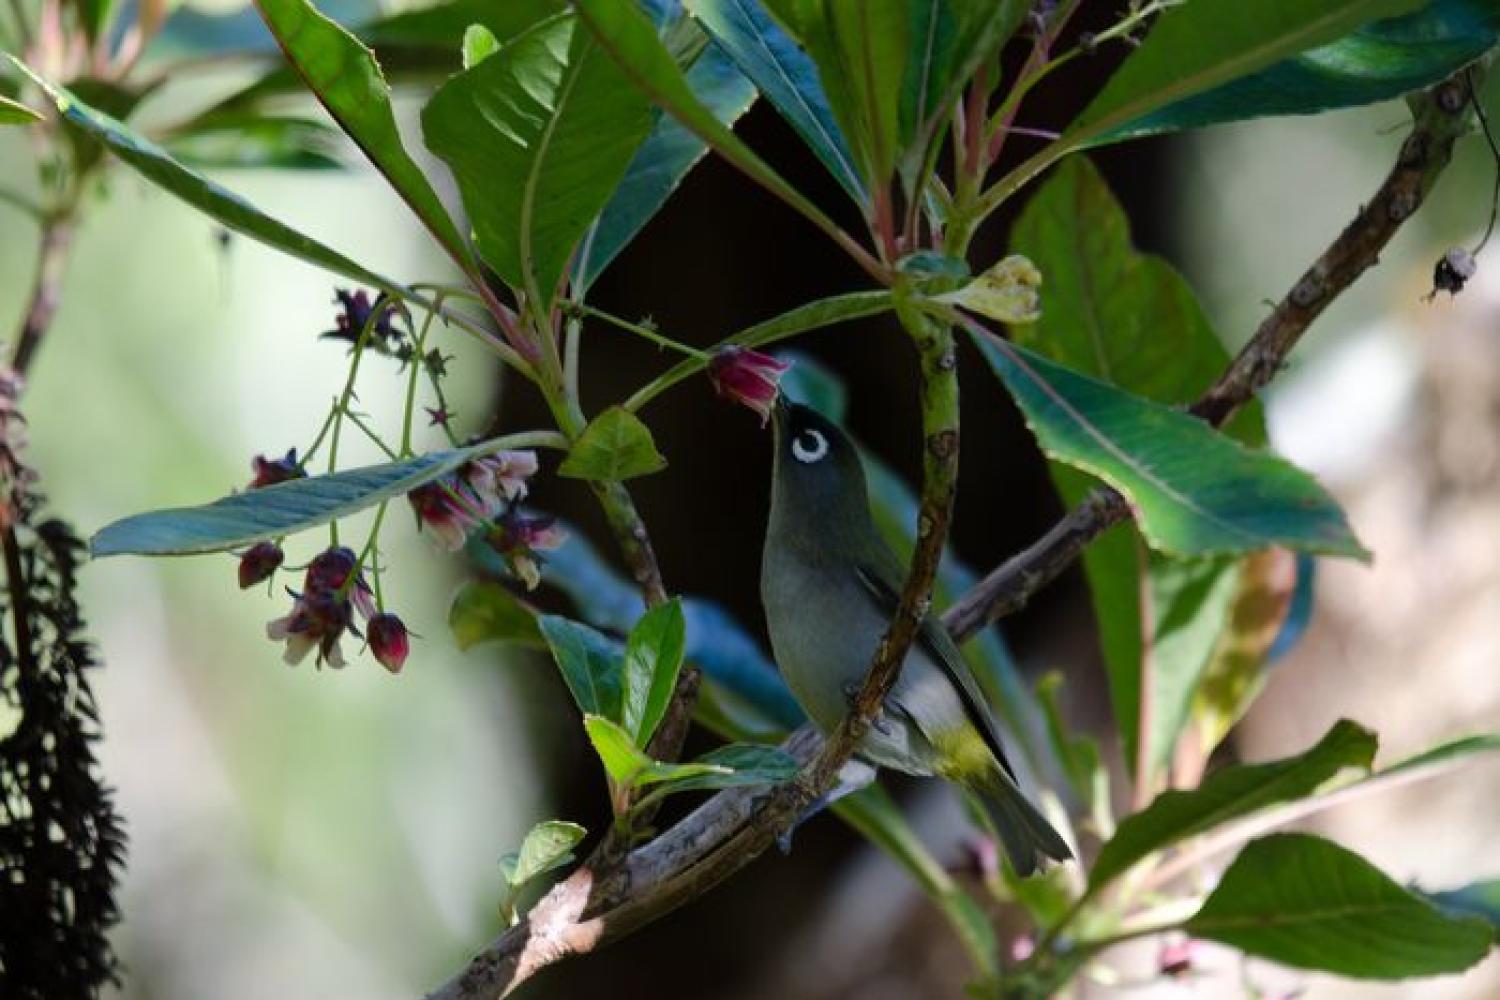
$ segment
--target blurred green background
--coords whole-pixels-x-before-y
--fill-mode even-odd
[[[118,942],[129,998],[413,997],[435,984],[498,928],[499,858],[533,821],[559,814],[597,825],[601,798],[546,663],[452,648],[443,617],[464,568],[416,536],[399,505],[388,532],[387,600],[423,638],[399,678],[361,657],[342,673],[285,667],[262,628],[290,599],[236,588],[232,558],[112,559],[87,567],[83,600],[107,666],[95,679],[107,733],[101,757],[132,837]],[[1326,566],[1313,633],[1276,674],[1240,745],[1248,758],[1302,748],[1341,714],[1379,728],[1392,757],[1462,729],[1498,728],[1500,704],[1500,287],[1490,255],[1463,298],[1422,304],[1438,254],[1484,229],[1495,166],[1479,139],[1468,140],[1434,196],[1371,274],[1329,311],[1270,400],[1275,444],[1325,477],[1378,557],[1374,567]],[[85,532],[143,508],[199,502],[245,485],[251,456],[307,446],[346,374],[342,345],[315,339],[334,319],[330,277],[241,239],[222,247],[211,224],[130,174],[115,170],[87,211],[60,311],[26,394],[32,456],[54,508]],[[662,931],[539,982],[528,996],[908,996],[955,982],[963,971],[935,919],[889,865],[822,819],[790,859],[775,857]],[[1248,123],[1102,156],[1146,248],[1165,253],[1190,276],[1226,340],[1236,346],[1378,184],[1404,135],[1405,109],[1392,105],[1312,119]],[[723,166],[709,165],[600,287],[600,299],[711,337],[850,279],[794,218],[783,218]],[[674,468],[641,488],[674,585],[727,600],[759,630],[753,596],[766,460],[752,422],[727,417],[698,385],[664,403],[662,439]],[[1325,826],[1402,878],[1437,887],[1500,873],[1496,767],[1484,764],[1405,799],[1340,813]],[[366,168],[340,173],[223,173],[222,180],[270,212],[378,270],[404,277],[442,277],[444,268],[402,206]],[[969,498],[960,506],[959,545],[980,565],[1031,539],[1055,514],[1041,466],[1008,414],[975,454],[979,495],[1006,494],[1003,518]],[[912,407],[900,351],[873,351],[852,338],[814,348],[852,378],[856,426],[903,469],[916,464],[902,429]],[[1018,623],[1012,635],[1029,667],[1064,666],[1087,718],[1100,675],[1079,580],[1073,575]],[[498,407],[509,429],[524,427],[535,401],[505,398],[493,364],[454,333],[452,398],[462,431],[483,428]],[[13,324],[31,283],[35,233],[30,221],[0,204],[0,323]],[[1438,985],[1351,987],[1315,977],[1291,977],[1310,996],[1496,996],[1500,977],[1495,962]],[[588,383],[597,400],[663,361],[601,339]],[[955,859],[962,821],[945,795],[907,794],[919,825]],[[399,421],[395,367],[371,358],[359,387],[363,407],[388,429]],[[810,188],[827,187],[771,116],[757,111],[745,127]],[[28,184],[30,154],[21,129],[0,130],[0,177]],[[741,471],[713,504],[701,504],[709,458]],[[168,114],[236,76],[169,90],[154,113]],[[590,525],[586,500],[553,483],[540,496]],[[1228,957],[1199,993],[1243,995]],[[690,932],[695,969],[674,980],[671,953]],[[297,562],[323,545],[317,532],[290,551]],[[353,433],[348,458],[377,458]],[[739,930],[714,922],[733,906]],[[765,941],[733,937],[762,927]]]

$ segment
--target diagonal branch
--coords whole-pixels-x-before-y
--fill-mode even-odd
[[[896,616],[858,699],[856,715],[825,745],[809,727],[796,731],[783,746],[806,766],[797,780],[774,788],[733,789],[717,794],[655,840],[597,866],[592,858],[540,900],[523,922],[502,934],[426,1000],[495,1000],[548,965],[614,941],[704,893],[763,853],[786,824],[828,787],[855,744],[868,697],[882,696],[913,635],[909,617],[923,605],[948,526],[943,490],[953,488],[948,476],[956,471],[957,429],[954,418],[951,462],[938,438],[948,402],[933,398],[932,380],[952,371],[939,339],[927,341],[913,329],[924,358],[924,432],[928,443],[918,551]],[[1222,377],[1191,411],[1218,426],[1272,379],[1312,321],[1375,260],[1397,229],[1417,210],[1450,159],[1454,142],[1468,130],[1469,82],[1459,75],[1412,99],[1415,123],[1391,172],[1373,198],[1276,307]],[[1094,538],[1131,515],[1123,496],[1111,490],[1098,490],[1066,515],[1037,542],[996,569],[942,617],[943,623],[961,641],[985,625],[1023,606],[1030,596],[1065,569]]]

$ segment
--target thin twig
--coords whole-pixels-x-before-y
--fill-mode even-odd
[[[61,214],[43,218],[36,275],[31,296],[12,354],[11,367],[23,376],[27,373],[46,332],[50,327],[60,302],[62,286],[75,229],[71,215]]]

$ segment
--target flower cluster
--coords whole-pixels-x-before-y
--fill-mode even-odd
[[[317,663],[321,666],[325,662],[336,668],[345,666],[339,641],[346,630],[359,635],[354,625],[355,611],[367,619],[375,619],[377,612],[373,595],[360,570],[358,557],[347,547],[331,547],[315,557],[306,569],[302,592],[288,591],[295,600],[290,613],[269,623],[266,632],[272,640],[286,642],[285,661],[294,665],[300,663],[312,650],[317,649]]]
[[[522,581],[527,590],[533,590],[540,584],[540,552],[556,550],[566,539],[566,533],[555,524],[555,519],[549,516],[528,516],[512,508],[493,519],[484,536],[484,541],[502,557],[516,577]]]
[[[452,473],[412,490],[407,496],[416,516],[419,529],[426,528],[446,551],[457,551],[463,547],[471,531],[501,514],[527,494],[527,480],[537,472],[538,464],[535,453],[530,451],[503,451],[469,461]]]

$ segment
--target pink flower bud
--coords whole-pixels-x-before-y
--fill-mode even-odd
[[[1157,963],[1159,972],[1167,977],[1177,978],[1185,975],[1193,970],[1197,954],[1200,949],[1199,941],[1189,938],[1163,945],[1158,955]]]
[[[763,427],[768,420],[779,391],[779,380],[791,365],[760,352],[736,346],[729,346],[717,350],[709,361],[708,374],[718,395],[748,407],[759,415]]]
[[[364,617],[368,618],[376,612],[372,591],[361,573],[350,583],[350,576],[358,567],[358,558],[347,546],[328,549],[316,556],[308,566],[304,580],[304,589],[308,595],[335,595],[351,601]]]
[[[305,477],[306,473],[296,456],[296,449],[292,448],[283,457],[276,459],[267,459],[259,454],[251,460],[254,477],[247,488],[256,489],[299,478]]]
[[[409,634],[401,620],[393,614],[379,613],[370,619],[366,627],[366,635],[370,649],[378,662],[393,674],[400,672],[409,653]]]
[[[238,571],[238,581],[241,589],[246,589],[270,578],[283,562],[285,557],[283,550],[274,542],[262,542],[253,546],[241,556]]]

